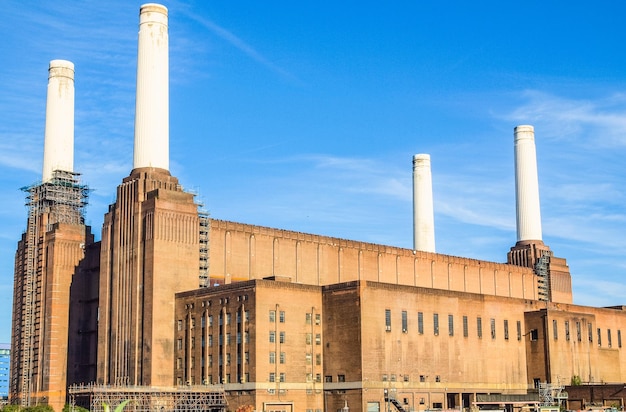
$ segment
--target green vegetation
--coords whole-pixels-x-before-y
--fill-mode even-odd
[[[580,376],[578,375],[573,375],[571,378],[571,386],[578,386],[582,384],[582,381]]]

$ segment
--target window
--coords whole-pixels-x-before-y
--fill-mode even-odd
[[[312,344],[312,333],[307,333],[306,336],[306,344],[308,345]]]
[[[320,373],[316,373],[315,380],[317,382],[321,382],[321,375]]]
[[[177,348],[178,350],[182,350],[182,339],[180,338],[178,339],[177,340]]]
[[[420,375],[419,378],[420,382],[425,382],[426,380],[426,379],[425,375]]]
[[[423,314],[422,312],[418,312],[418,332],[419,334],[423,334],[424,333]]]
[[[477,334],[478,338],[482,338],[482,319],[481,317],[477,317]]]
[[[269,382],[275,382],[275,374],[274,372],[270,372],[269,375]]]
[[[315,335],[315,341],[316,345],[321,345],[321,333],[320,335],[319,333]]]
[[[325,378],[325,382],[332,382],[332,376],[330,375],[326,375]]]
[[[280,343],[282,344],[285,343],[285,332],[283,331],[282,330],[279,334]]]
[[[611,331],[609,328],[607,331],[607,345],[610,349],[612,346],[612,338]]]
[[[226,355],[226,365],[230,365],[231,363],[231,355],[232,354],[228,353]]]
[[[213,339],[212,335],[208,335],[208,346],[211,347],[213,346]]]
[[[306,313],[306,324],[309,325],[311,324],[312,314],[310,313]]]
[[[182,369],[182,358],[177,358],[176,364],[176,368],[178,369]]]
[[[454,319],[452,314],[448,315],[448,326],[449,336],[453,336],[454,334]]]
[[[402,311],[401,316],[402,314],[402,331],[403,333],[407,333],[408,329],[408,320],[407,313],[406,311]]]
[[[245,310],[244,313],[244,320],[247,322],[249,322],[250,314],[249,310]]]
[[[504,320],[504,339],[507,340],[509,339],[509,333],[508,320]]]
[[[206,326],[206,319],[204,315],[204,313],[201,317],[201,328],[205,328]]]
[[[344,374],[340,374],[338,375],[337,376],[337,381],[340,382],[345,382],[345,376]]]
[[[280,311],[279,316],[279,322],[281,323],[285,323],[285,313],[284,311]]]
[[[592,323],[588,323],[588,340],[589,342],[593,342],[593,330]]]
[[[274,310],[270,310],[269,313],[269,322],[274,324],[276,316],[276,311]]]
[[[195,348],[195,337],[191,337],[190,344],[190,348],[193,349]]]
[[[537,341],[538,339],[538,330],[536,329],[532,329],[530,332],[530,340],[533,341]]]
[[[211,354],[210,356],[209,354],[208,359],[208,367],[211,368],[213,363],[212,360],[213,359]]]
[[[555,318],[552,323],[553,323],[553,339],[556,340],[558,339],[558,334],[557,321]]]
[[[390,309],[386,309],[385,312],[385,321],[386,331],[391,331],[391,311]]]
[[[226,313],[226,325],[229,325],[231,322],[231,313],[229,312],[230,313]]]
[[[275,335],[275,331],[270,331],[269,334],[269,341],[270,343],[274,343],[276,340]]]
[[[496,329],[495,320],[496,319],[492,318],[490,320],[491,338],[494,339],[496,338]]]
[[[286,380],[286,376],[284,372],[281,372],[279,376],[280,382],[285,382]]]
[[[582,338],[581,325],[579,321],[576,321],[576,327],[577,341],[580,342],[582,341]]]
[[[439,323],[438,314],[436,313],[434,314],[433,315],[433,325],[434,335],[438,335],[439,333]]]
[[[441,382],[440,375],[436,375],[435,380],[435,382]]]
[[[209,315],[208,318],[208,326],[211,327],[213,326],[213,315]]]
[[[180,331],[182,330],[182,320],[177,320],[177,330]]]
[[[320,325],[321,323],[321,316],[320,314],[316,314],[315,317],[315,323],[316,325]]]
[[[569,321],[565,321],[564,323],[565,331],[565,335],[566,341],[569,341],[570,339],[570,334]]]
[[[321,365],[321,354],[316,354],[316,365]]]
[[[311,353],[307,353],[305,356],[307,366],[308,365],[310,365],[312,361],[312,355]]]
[[[195,318],[191,318],[190,327],[192,330],[195,326]]]
[[[463,335],[464,337],[468,337],[468,318],[467,316],[463,316],[462,320],[463,324]]]
[[[597,336],[598,346],[602,346],[601,339],[601,329],[599,328],[597,328]]]
[[[270,352],[269,353],[269,363],[271,364],[275,364],[275,359],[276,353],[272,351]]]
[[[286,359],[286,355],[285,352],[281,352],[280,355],[280,364],[285,364]]]
[[[521,325],[521,321],[517,321],[517,339],[519,342],[522,338],[522,332]]]
[[[232,344],[231,343],[231,335],[232,334],[228,333],[227,332],[225,341],[226,345]]]
[[[617,330],[618,347],[619,348],[623,347],[622,346],[621,334],[621,330]]]

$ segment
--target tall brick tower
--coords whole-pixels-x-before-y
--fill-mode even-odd
[[[59,412],[64,407],[66,397],[69,299],[70,287],[76,268],[84,256],[85,247],[93,243],[90,228],[84,225],[84,207],[87,202],[88,188],[80,183],[78,174],[73,172],[74,112],[74,66],[71,62],[53,59],[50,63],[47,100],[44,154],[42,182],[23,188],[27,195],[28,216],[27,229],[18,244],[15,260],[14,283],[12,347],[10,387],[10,402],[24,407],[47,403]]]
[[[185,192],[169,171],[168,68],[168,23],[167,8],[157,4],[141,5],[139,31],[136,110],[133,170],[117,189],[117,198],[105,216],[102,235],[99,298],[97,383],[163,386],[173,386],[174,341],[174,293],[197,288],[199,283],[199,226],[198,209],[192,194]]]
[[[533,268],[539,279],[539,297],[543,300],[564,303],[572,303],[571,276],[565,259],[556,257],[542,239],[538,178],[534,130],[534,126],[522,125],[514,128],[516,206],[517,234],[517,244],[508,251],[507,260],[509,264]]]

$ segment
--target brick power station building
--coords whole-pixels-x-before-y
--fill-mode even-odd
[[[50,63],[42,182],[25,188],[29,209],[27,229],[18,243],[15,264],[10,402],[24,406],[49,404],[59,412],[66,402],[84,402],[94,409],[129,398],[128,409],[158,410],[366,411],[492,408],[516,409],[539,402],[537,387],[574,383],[626,383],[626,356],[621,333],[626,330],[624,307],[597,308],[573,305],[569,270],[565,260],[556,256],[542,240],[533,127],[519,125],[514,132],[518,239],[503,264],[435,253],[429,155],[416,155],[413,161],[414,193],[414,250],[218,220],[208,217],[169,172],[167,8],[147,3],[140,12],[134,163],[130,173],[117,188],[117,198],[105,216],[101,241],[96,243],[82,215],[89,191],[73,168],[74,65],[57,59]],[[568,406],[579,409],[594,400],[592,395],[583,395]],[[621,406],[620,388],[603,398]]]

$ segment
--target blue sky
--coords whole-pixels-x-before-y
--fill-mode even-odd
[[[214,218],[412,248],[411,157],[418,152],[431,154],[435,211],[436,248],[439,253],[502,262],[516,241],[513,160],[513,128],[521,123],[535,125],[544,240],[558,256],[566,258],[572,272],[575,303],[596,306],[626,304],[626,54],[623,50],[625,5],[618,2],[530,2],[441,2],[394,2],[383,6],[373,2],[197,2],[165,1],[170,13],[170,170],[186,188],[194,191]],[[75,169],[93,190],[86,217],[98,239],[106,206],[114,201],[116,185],[131,171],[139,1],[64,1],[4,0],[0,33],[0,183],[0,313],[0,341],[9,342],[14,250],[27,221],[23,194],[19,189],[41,179],[48,61],[67,58],[76,66]]]

